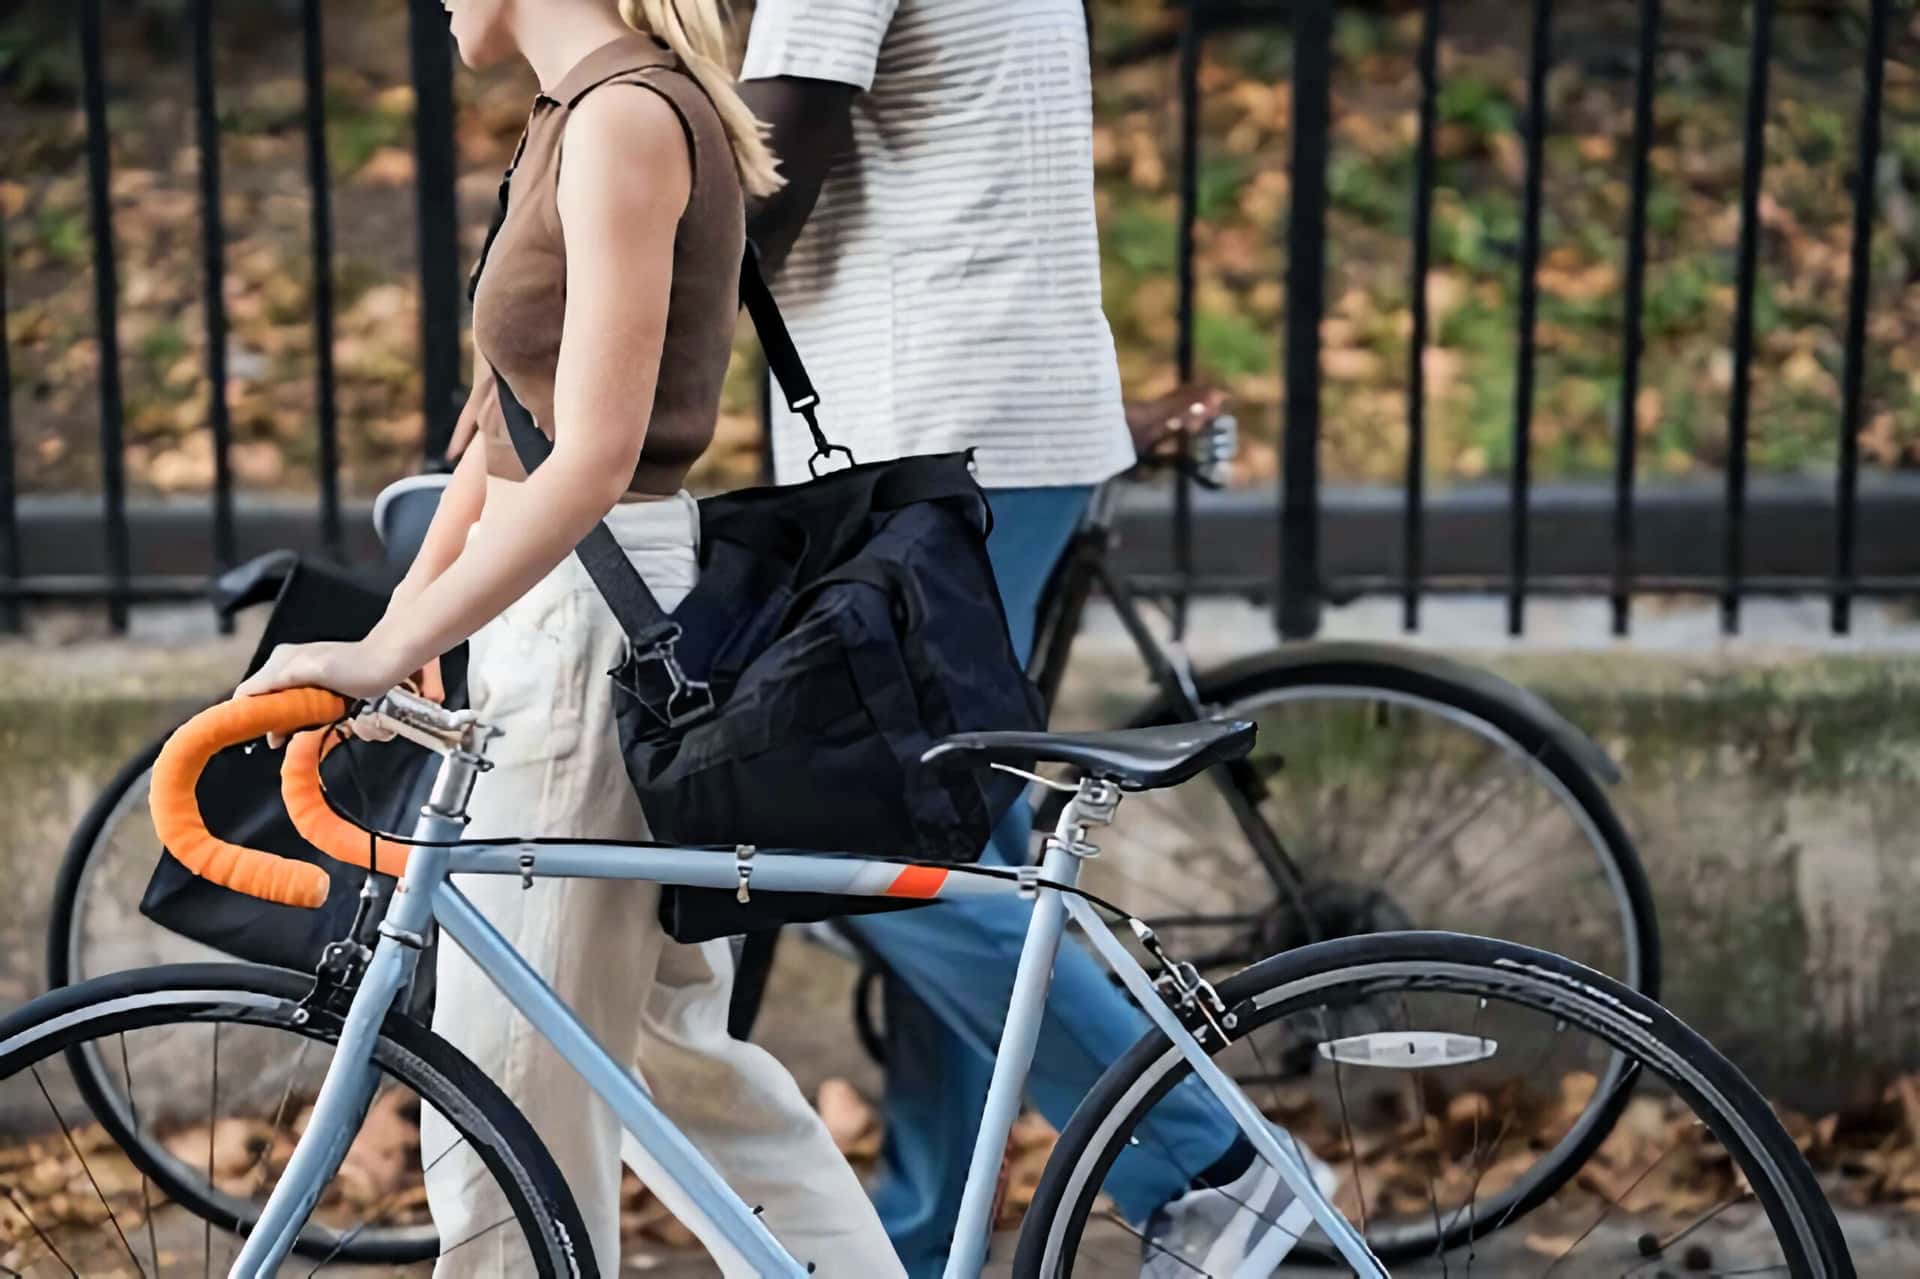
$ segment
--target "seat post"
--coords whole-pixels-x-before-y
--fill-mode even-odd
[[[1066,915],[1062,890],[1076,886],[1082,861],[1099,853],[1086,837],[1087,827],[1109,823],[1120,798],[1120,788],[1109,780],[1083,778],[1046,843],[1046,854],[1037,880],[1060,888],[1038,889],[1027,894],[1036,897],[1008,1002],[1008,1010],[972,1156],[945,1273],[946,1279],[973,1279],[984,1265],[998,1175],[1009,1134],[1022,1100],[1044,1014]]]

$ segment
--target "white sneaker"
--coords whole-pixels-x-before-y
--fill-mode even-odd
[[[1237,1277],[1270,1276],[1313,1222],[1310,1207],[1297,1200],[1275,1167],[1257,1157],[1245,1173],[1224,1187],[1193,1189],[1170,1201],[1152,1215],[1143,1237],[1142,1279],[1190,1279],[1195,1273]],[[1332,1196],[1339,1183],[1339,1175],[1280,1129],[1275,1129],[1284,1147],[1299,1152],[1322,1195]]]

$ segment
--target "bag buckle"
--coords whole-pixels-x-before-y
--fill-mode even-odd
[[[851,450],[844,446],[831,443],[819,425],[814,409],[818,402],[818,395],[793,403],[790,407],[803,418],[810,432],[816,449],[807,462],[811,478],[818,479],[827,471],[835,469],[834,460],[836,456],[844,458],[846,467],[857,466],[857,460]]]
[[[672,624],[657,639],[637,650],[629,638],[629,663],[658,663],[665,678],[664,700],[656,704],[656,699],[637,686],[628,685],[628,691],[669,728],[680,728],[702,719],[714,709],[714,699],[708,682],[691,679],[678,661],[676,648],[683,631],[677,624]]]

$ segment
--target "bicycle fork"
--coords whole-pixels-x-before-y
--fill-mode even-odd
[[[379,940],[354,993],[336,1048],[306,1127],[287,1166],[230,1270],[228,1279],[252,1279],[277,1272],[340,1166],[379,1085],[374,1053],[381,1027],[399,995],[412,981],[432,918],[431,893],[421,889],[443,877],[446,850],[425,845],[412,848],[406,874],[394,893],[379,929]],[[448,843],[459,838],[470,776],[460,794],[445,793],[449,784],[459,789],[457,759],[449,756],[434,794],[417,819],[415,839]]]

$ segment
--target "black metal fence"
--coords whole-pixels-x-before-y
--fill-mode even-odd
[[[1200,500],[1183,479],[1167,504],[1131,503],[1143,545],[1143,575],[1172,597],[1224,589],[1272,599],[1283,635],[1313,635],[1325,603],[1369,594],[1398,596],[1406,630],[1418,630],[1427,596],[1471,593],[1504,595],[1509,632],[1522,633],[1530,597],[1588,595],[1610,598],[1614,633],[1627,634],[1636,595],[1693,593],[1718,598],[1723,630],[1738,631],[1743,599],[1763,592],[1827,597],[1832,631],[1847,634],[1855,597],[1920,594],[1912,520],[1920,516],[1920,491],[1897,486],[1863,504],[1859,457],[1878,155],[1892,0],[1869,0],[1852,170],[1853,229],[1840,396],[1834,415],[1836,482],[1822,498],[1749,487],[1751,391],[1768,97],[1776,0],[1752,0],[1724,489],[1715,495],[1650,496],[1639,491],[1633,409],[1640,384],[1648,261],[1648,209],[1663,0],[1639,0],[1622,310],[1621,374],[1612,486],[1534,486],[1531,454],[1546,140],[1553,128],[1547,90],[1554,54],[1555,0],[1531,0],[1510,470],[1502,504],[1481,494],[1437,500],[1427,488],[1427,397],[1423,358],[1433,330],[1425,284],[1432,260],[1439,56],[1447,5],[1423,0],[1411,227],[1411,324],[1404,483],[1391,501],[1321,491],[1321,385],[1337,0],[1256,3],[1192,0],[1175,45],[1180,125],[1177,364],[1184,379],[1195,373],[1195,229],[1199,205],[1201,53],[1208,38],[1251,24],[1290,23],[1294,48],[1290,169],[1279,493]],[[119,628],[132,602],[188,598],[260,536],[285,532],[338,556],[364,542],[343,515],[334,366],[333,238],[320,0],[299,0],[316,361],[317,507],[301,519],[264,520],[243,537],[229,455],[221,181],[213,0],[189,0],[209,398],[205,414],[216,466],[203,517],[172,509],[150,527],[152,541],[174,547],[178,571],[136,571],[127,487],[101,0],[80,0],[77,23],[99,361],[100,492],[35,512],[39,537],[63,545],[68,572],[28,566],[13,466],[12,400],[5,343],[0,343],[0,626],[17,627],[26,601],[102,600]],[[450,45],[436,0],[409,0],[426,454],[442,452],[458,410],[463,296],[458,275]],[[1566,530],[1571,550],[1543,566],[1536,551],[1541,521]],[[1765,528],[1755,528],[1755,494],[1771,503]],[[5,243],[0,239],[0,305],[5,299]]]

